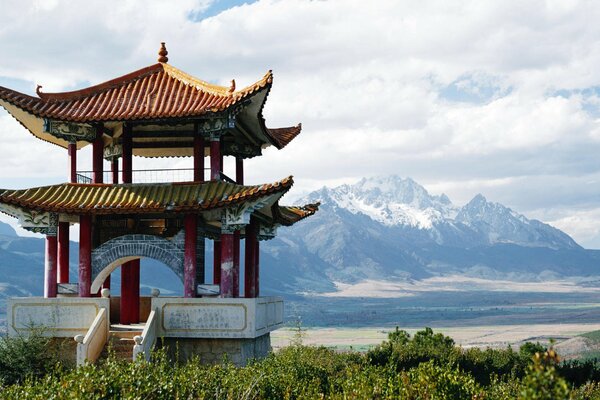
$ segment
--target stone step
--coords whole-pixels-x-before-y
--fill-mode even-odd
[[[123,331],[117,330],[110,330],[109,333],[109,338],[133,339],[134,336],[142,335],[142,331],[134,330]]]

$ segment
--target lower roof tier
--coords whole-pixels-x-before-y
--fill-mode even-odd
[[[228,225],[237,226],[246,224],[252,214],[271,226],[281,225],[289,226],[313,214],[318,210],[319,204],[310,204],[303,206],[279,206],[279,200],[294,184],[291,176],[279,181],[269,184],[246,186],[223,181],[147,184],[79,184],[69,183],[19,190],[0,190],[0,211],[19,219],[24,228],[45,233],[44,227],[48,228],[53,226],[52,218],[63,221],[78,222],[73,217],[84,215],[113,216],[117,218],[129,218],[136,215],[145,215],[153,219],[162,214],[162,218],[177,218],[183,214],[195,214],[202,215],[206,222],[218,226]]]

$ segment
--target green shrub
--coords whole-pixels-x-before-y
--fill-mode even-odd
[[[522,382],[522,387],[519,394],[518,400],[565,400],[571,398],[568,384],[563,378],[559,376],[556,370],[556,366],[558,363],[558,357],[552,348],[543,353],[536,353],[533,358],[533,363],[529,366],[526,374]]]
[[[55,368],[59,364],[57,350],[52,348],[50,339],[43,337],[39,331],[34,331],[30,336],[0,337],[0,386],[16,383],[28,378],[38,378],[43,376]]]

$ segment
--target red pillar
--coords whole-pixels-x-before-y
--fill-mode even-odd
[[[127,262],[121,266],[121,286],[120,309],[120,324],[128,325],[132,323],[133,294],[132,290],[133,282],[131,263]]]
[[[114,184],[118,184],[119,181],[118,174],[119,176],[118,171],[119,165],[118,158],[115,158],[111,160],[111,165],[112,183]]]
[[[92,231],[92,223],[91,216],[87,215],[82,215],[80,218],[80,232],[79,255],[79,297],[91,297],[91,253]]]
[[[76,183],[77,181],[77,175],[76,171],[77,167],[77,148],[76,143],[71,143],[71,141],[68,145],[69,166],[70,170],[70,182],[72,183]]]
[[[221,233],[221,274],[220,293],[220,297],[227,298],[233,297],[233,233]]]
[[[93,176],[92,183],[103,183],[103,142],[102,138],[103,126],[101,125],[97,127],[96,138],[92,144],[93,146]]]
[[[254,251],[255,261],[254,270],[255,270],[254,274],[255,282],[254,280],[254,285],[255,297],[260,297],[260,282],[259,278],[260,274],[260,242],[261,241],[257,240],[255,246],[255,253]]]
[[[44,297],[48,298],[57,297],[57,238],[56,233],[46,235],[45,267],[45,276]]]
[[[238,298],[239,296],[239,291],[240,283],[239,279],[240,271],[240,231],[236,230],[234,233],[233,242],[233,297]],[[244,185],[243,164],[243,159],[236,156],[236,183],[240,185]]]
[[[211,180],[216,180],[220,179],[220,174],[222,170],[222,165],[221,144],[220,137],[219,136],[215,137],[211,137],[210,149],[211,169]]]
[[[257,238],[256,233],[256,224],[251,219],[251,223],[246,226],[245,253],[245,260],[244,267],[245,269],[244,294],[246,298],[252,298],[256,297],[255,290],[255,265],[256,259],[255,255]]]
[[[132,183],[132,141],[131,126],[125,124],[123,127],[122,142],[122,179],[123,183]]]
[[[139,317],[140,311],[140,259],[137,259],[130,262],[131,267],[131,274],[132,278],[131,285],[132,294],[131,299],[132,299],[131,306],[131,323],[139,323],[140,319]]]
[[[242,185],[244,184],[244,176],[243,159],[239,157],[236,157],[236,183]]]
[[[236,230],[233,235],[233,241],[232,245],[233,257],[232,261],[233,261],[232,277],[233,283],[233,297],[238,299],[239,295],[239,290],[240,284],[239,280],[240,270],[240,231]]]
[[[213,284],[221,284],[221,242],[218,240],[214,240],[213,268]]]
[[[194,182],[204,182],[204,138],[201,136],[195,136],[194,139]]]
[[[189,214],[184,217],[185,240],[184,245],[184,297],[189,298],[196,297],[197,288],[196,287],[196,255],[197,233],[197,215]]]
[[[69,283],[69,226],[70,226],[68,222],[59,222],[58,227],[58,268],[57,283]]]
[[[136,259],[128,262],[121,266],[121,287],[120,310],[120,323],[126,325],[139,322],[140,298],[139,292],[140,280],[140,260]]]

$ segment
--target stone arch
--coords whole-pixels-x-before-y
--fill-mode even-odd
[[[179,243],[179,235],[172,240],[168,240],[157,236],[147,235],[129,234],[112,239],[104,243],[100,246],[92,251],[92,282],[91,289],[92,293],[96,293],[99,289],[104,281],[117,267],[125,262],[144,257],[155,259],[163,263],[169,268],[183,281],[183,262],[184,254],[183,243]]]

